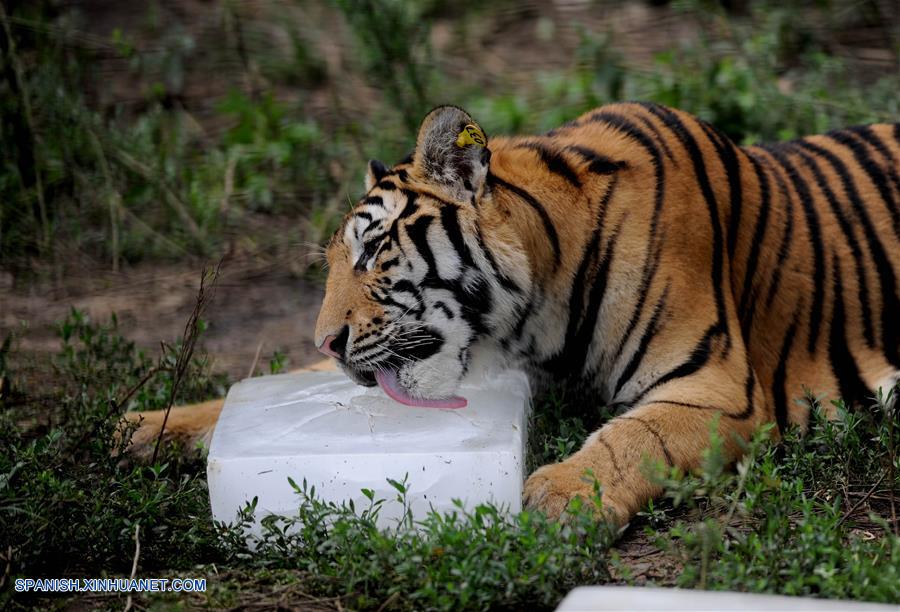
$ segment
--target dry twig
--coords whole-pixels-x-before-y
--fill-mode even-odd
[[[156,463],[158,453],[165,431],[166,425],[178,391],[192,358],[196,344],[200,334],[200,322],[202,314],[215,293],[215,287],[223,260],[220,260],[213,270],[204,269],[201,274],[200,285],[194,308],[186,324],[181,343],[172,372],[173,380],[168,403],[160,430],[151,459],[151,465]]]
[[[263,343],[261,340],[258,344],[255,355],[248,373],[247,378],[251,378],[254,374],[259,360]]]
[[[139,525],[139,521],[135,525],[134,541],[135,539],[135,551],[133,559],[133,564],[130,577],[131,579],[135,579],[140,552]],[[124,610],[124,612],[128,612],[132,606],[132,594],[129,592]]]
[[[883,474],[879,479],[862,498],[853,505],[841,518],[837,523],[838,527],[848,518],[864,503],[865,503],[881,484],[885,478],[886,474]]]

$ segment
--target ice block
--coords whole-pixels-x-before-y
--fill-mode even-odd
[[[314,485],[319,498],[339,502],[352,499],[358,508],[369,505],[361,490],[372,489],[376,497],[391,500],[398,494],[385,479],[401,480],[408,474],[408,500],[414,517],[423,517],[431,508],[441,512],[452,508],[454,499],[461,500],[467,509],[488,501],[517,513],[521,507],[530,394],[528,379],[521,371],[477,369],[478,373],[464,380],[459,393],[468,399],[468,406],[456,409],[412,408],[393,401],[379,388],[365,389],[337,372],[314,372],[258,377],[245,380],[231,387],[210,444],[207,471],[212,510],[216,521],[234,522],[239,508],[258,495],[256,521],[269,514],[294,515],[300,500],[288,482],[288,477]],[[399,503],[388,503],[378,519],[382,526],[392,525],[403,510]]]
[[[721,591],[712,592],[689,589],[617,586],[584,586],[573,589],[556,608],[556,612],[581,612],[587,610],[596,612],[629,610],[635,612],[655,612],[660,610],[697,612],[748,611],[762,611],[855,612],[896,612],[897,606],[857,601],[839,600],[827,600],[818,598]]]

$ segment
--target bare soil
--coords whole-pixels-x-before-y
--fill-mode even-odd
[[[118,273],[87,271],[82,275],[70,275],[60,284],[46,281],[19,288],[8,285],[0,289],[0,338],[11,332],[15,334],[18,354],[42,361],[59,350],[60,343],[55,331],[56,325],[73,308],[85,311],[92,320],[104,321],[116,313],[122,334],[153,355],[160,351],[160,341],[172,342],[180,338],[195,303],[202,266],[154,264],[126,270]],[[214,370],[226,372],[233,381],[248,376],[255,360],[258,370],[265,369],[269,357],[277,350],[287,355],[289,367],[302,367],[318,360],[313,340],[315,321],[323,291],[318,283],[298,277],[281,266],[231,264],[226,260],[222,266],[215,296],[204,316],[209,326],[199,343],[211,356]]]

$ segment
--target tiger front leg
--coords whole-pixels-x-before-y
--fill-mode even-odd
[[[627,523],[646,502],[662,493],[662,488],[650,480],[645,473],[647,462],[659,461],[670,467],[677,466],[686,472],[700,468],[703,452],[710,444],[710,424],[718,413],[718,432],[724,442],[723,451],[728,461],[735,461],[741,456],[742,446],[736,438],[748,441],[757,423],[751,416],[734,415],[702,405],[684,406],[682,402],[671,403],[659,400],[638,407],[612,420],[590,436],[580,450],[562,462],[541,467],[530,476],[525,484],[524,499],[526,507],[542,511],[553,519],[562,517],[570,501],[577,497],[589,502],[595,497],[594,478],[601,484],[602,516],[620,525]]]

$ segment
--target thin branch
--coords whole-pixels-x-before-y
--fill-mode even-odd
[[[195,347],[200,334],[200,322],[201,316],[214,295],[216,285],[223,260],[221,259],[212,271],[204,269],[201,274],[200,285],[194,308],[185,326],[182,338],[182,342],[176,358],[176,362],[172,370],[173,380],[168,403],[160,430],[151,459],[151,465],[156,463],[160,446],[162,441],[169,416],[179,389],[192,359]]]
[[[123,407],[139,389],[143,387],[152,376],[159,372],[162,369],[159,365],[149,368],[147,372],[141,380],[125,393],[121,400],[117,399],[112,401],[117,409]]]
[[[751,466],[755,460],[755,446],[752,453],[746,460],[744,471],[740,476],[739,483],[737,490],[734,494],[734,498],[724,523],[724,527],[728,528],[735,512],[741,495],[743,494],[746,483],[747,477],[751,470]]]
[[[251,98],[254,102],[259,101],[259,93],[257,87],[257,78],[247,51],[244,39],[241,17],[236,9],[230,1],[226,5],[226,10],[225,17],[235,38],[235,42],[236,52],[243,68],[245,81]]]
[[[236,155],[228,154],[224,176],[224,181],[223,194],[220,203],[220,214],[224,216],[228,213],[229,201],[233,193],[234,187],[234,179],[237,161]]]
[[[261,352],[262,347],[264,342],[260,341],[258,344],[254,358],[248,373],[247,378],[252,377],[256,369]]]
[[[400,596],[399,592],[394,592],[383,602],[377,610],[377,612],[382,612],[394,603]]]
[[[4,573],[0,577],[0,589],[5,587],[11,575],[12,562],[14,550],[10,544],[7,548],[5,555],[0,555],[0,559],[5,561]]]
[[[130,577],[133,581],[135,577],[140,553],[139,522],[136,522],[134,535],[135,545],[135,551],[133,559],[133,564]],[[132,606],[132,594],[129,592],[124,610],[124,612],[128,612]]]
[[[858,501],[841,517],[836,526],[839,526],[859,508],[864,503],[865,503],[881,484],[885,478],[886,474],[883,474],[879,479],[862,498]]]
[[[885,401],[885,405],[890,407],[893,402],[896,405],[887,410],[888,433],[889,463],[887,474],[889,479],[889,492],[891,516],[894,535],[900,537],[900,531],[898,531],[898,523],[894,495],[894,490],[896,482],[895,475],[896,454],[894,434],[894,428],[897,421],[897,416],[900,415],[900,399],[891,396],[896,393],[900,393],[900,384],[890,391]],[[891,414],[892,410],[895,414]]]

